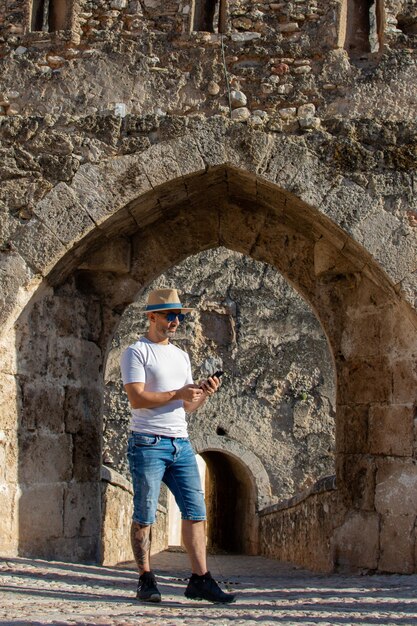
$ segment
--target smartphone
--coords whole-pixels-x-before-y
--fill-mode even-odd
[[[214,377],[217,377],[219,380],[220,378],[224,373],[223,371],[217,370],[215,373],[211,374],[208,378],[216,376]]]

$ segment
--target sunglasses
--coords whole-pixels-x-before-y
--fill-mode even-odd
[[[183,322],[186,316],[185,314],[179,313],[170,312],[165,314],[163,313],[159,313],[159,315],[161,315],[165,317],[165,318],[168,322],[172,322],[176,320],[178,318],[179,323]]]

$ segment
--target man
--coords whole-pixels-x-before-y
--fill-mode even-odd
[[[206,400],[217,391],[220,383],[217,377],[212,377],[198,385],[193,383],[190,361],[187,353],[170,343],[180,323],[191,309],[183,308],[176,289],[160,289],[150,293],[145,310],[150,324],[146,335],[124,351],[121,360],[122,378],[131,408],[131,433],[128,446],[128,456],[134,491],[134,509],[131,530],[132,548],[139,571],[137,598],[143,601],[159,602],[161,598],[150,563],[151,526],[155,520],[161,481],[172,491],[182,515],[182,538],[191,563],[192,574],[185,592],[186,598],[203,599],[215,602],[233,602],[236,596],[223,592],[207,570],[205,536],[205,524],[206,514],[204,498],[194,452],[189,441],[185,413],[194,411],[203,405]]]

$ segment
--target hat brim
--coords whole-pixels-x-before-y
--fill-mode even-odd
[[[173,310],[177,310],[184,314],[192,311],[196,309],[190,308],[184,308],[180,303],[176,304],[174,303],[173,304],[159,305],[149,305],[145,307],[144,311],[145,313],[160,312],[168,312]]]

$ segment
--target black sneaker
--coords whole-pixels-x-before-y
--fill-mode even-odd
[[[138,600],[150,602],[161,602],[161,595],[157,587],[156,580],[153,572],[144,572],[139,578],[136,596]]]
[[[219,603],[233,603],[237,597],[233,594],[223,592],[218,585],[209,572],[204,575],[200,576],[192,574],[184,594],[188,599],[203,600]]]

